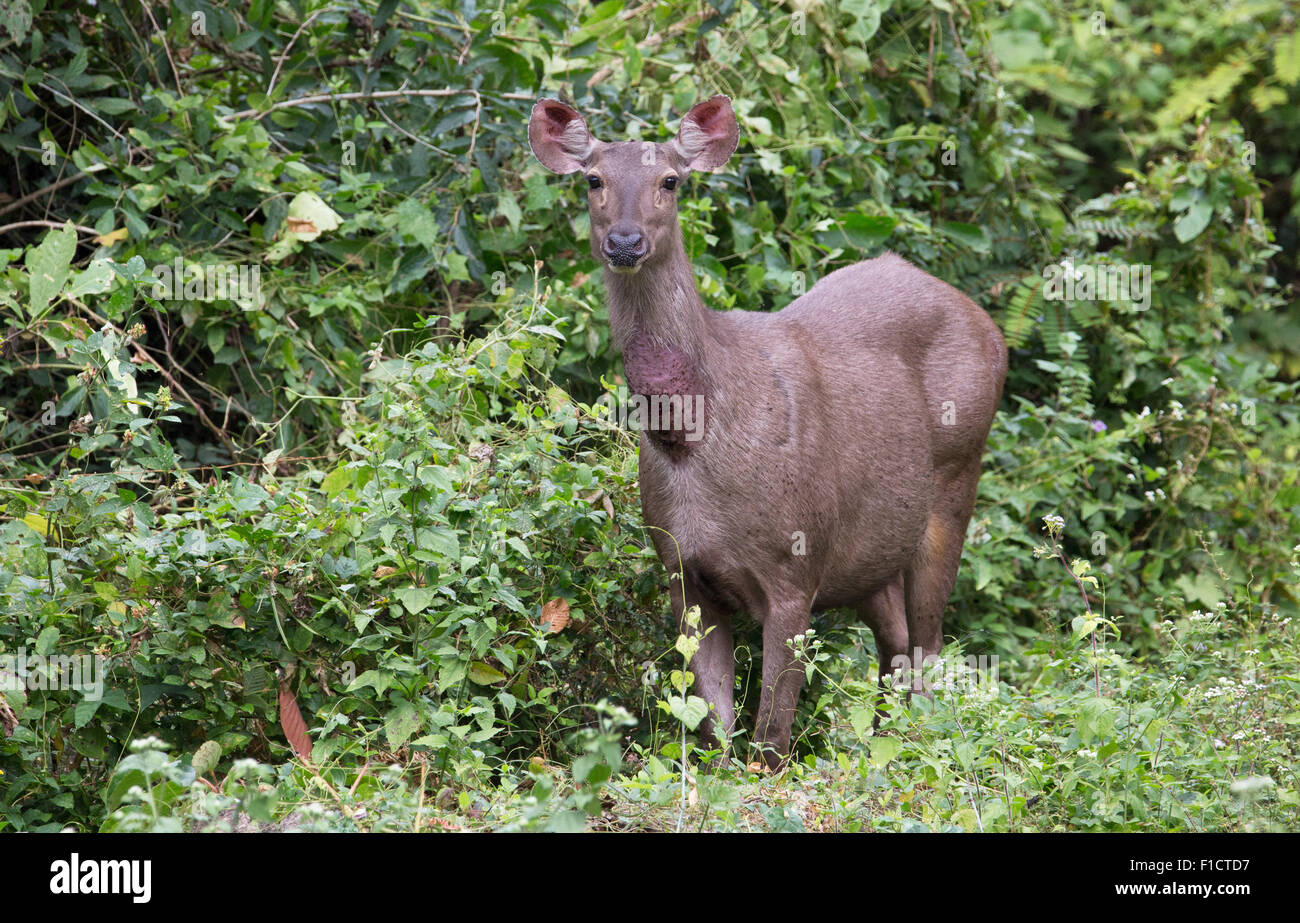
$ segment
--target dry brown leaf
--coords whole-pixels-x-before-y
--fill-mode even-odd
[[[553,598],[544,605],[542,612],[542,622],[547,631],[554,633],[561,631],[567,626],[570,620],[570,607],[567,601],[561,598]]]
[[[128,235],[128,230],[125,226],[114,230],[105,234],[100,235],[93,238],[96,243],[102,246],[110,246],[115,243],[126,239]]]
[[[19,723],[16,715],[7,703],[3,694],[0,694],[0,728],[3,732],[3,736],[7,738],[11,736]]]
[[[281,680],[279,697],[280,723],[287,739],[298,757],[305,762],[310,760],[312,749],[312,742],[295,698],[289,687],[288,678]]]

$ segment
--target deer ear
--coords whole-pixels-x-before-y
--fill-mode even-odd
[[[686,163],[687,167],[694,171],[713,171],[725,164],[735,150],[738,142],[738,124],[728,96],[719,95],[695,105],[682,120],[677,137],[671,144]]]
[[[591,136],[581,115],[570,106],[553,99],[541,99],[533,106],[528,128],[529,143],[534,154],[544,166],[555,173],[566,174],[581,170],[598,142]]]

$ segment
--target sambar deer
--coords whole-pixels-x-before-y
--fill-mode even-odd
[[[677,196],[690,172],[718,170],[736,149],[739,127],[728,97],[716,96],[691,108],[670,143],[598,141],[575,108],[543,98],[532,109],[528,132],[532,152],[546,168],[562,175],[581,171],[587,184],[592,252],[604,266],[613,342],[622,355],[629,390],[645,398],[703,399],[701,430],[684,433],[680,413],[641,428],[639,470],[643,514],[662,562],[670,572],[671,606],[680,626],[684,609],[698,604],[705,633],[691,666],[698,692],[712,707],[702,731],[706,743],[725,746],[735,729],[732,615],[744,609],[763,627],[762,682],[754,741],[774,769],[789,756],[792,722],[805,671],[787,641],[808,630],[812,610],[853,606],[875,635],[882,679],[902,663],[919,670],[913,650],[930,659],[942,648],[942,613],[952,591],[981,470],[981,457],[1006,377],[1007,352],[999,329],[983,309],[952,287],[891,253],[833,271],[779,312],[711,311],[698,294],[678,221]]]

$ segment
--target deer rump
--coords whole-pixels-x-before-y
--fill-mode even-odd
[[[813,609],[855,606],[877,641],[881,677],[939,653],[943,610],[951,593],[980,472],[981,458],[1006,374],[1006,350],[998,328],[981,308],[960,292],[892,253],[837,270],[780,312],[710,311],[700,299],[681,239],[674,191],[690,171],[717,169],[734,151],[738,130],[729,99],[716,97],[691,109],[672,143],[604,143],[591,138],[580,115],[562,103],[545,99],[534,108],[529,139],[541,163],[558,172],[583,171],[588,180],[593,254],[604,263],[614,344],[621,350],[630,391],[647,398],[678,398],[677,408],[702,407],[689,432],[685,412],[667,413],[642,429],[639,468],[643,513],[657,551],[668,571],[674,615],[699,605],[705,637],[691,666],[699,692],[711,705],[703,740],[721,747],[736,730],[731,616],[744,609],[763,626],[763,676],[754,742],[772,767],[788,757],[794,710],[805,671],[786,641],[807,630]]]

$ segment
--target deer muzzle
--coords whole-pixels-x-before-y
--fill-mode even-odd
[[[602,242],[601,251],[611,268],[616,270],[635,271],[648,252],[648,245],[644,234],[636,230],[611,229]]]

